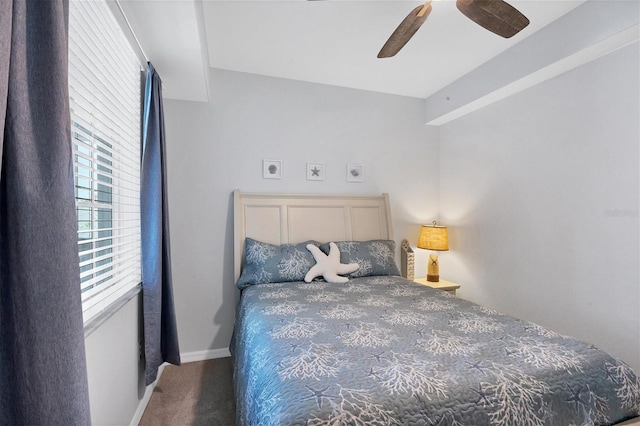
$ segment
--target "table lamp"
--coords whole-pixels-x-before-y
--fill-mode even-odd
[[[417,247],[420,248],[435,251],[446,251],[449,249],[448,244],[448,240],[447,227],[443,226],[438,226],[436,221],[433,221],[432,225],[422,225]],[[427,281],[432,282],[439,282],[439,268],[438,257],[436,253],[431,253],[429,259],[427,270]]]

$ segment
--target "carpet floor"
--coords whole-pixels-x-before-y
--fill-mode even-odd
[[[171,365],[166,366],[149,402],[140,422],[139,426],[163,426],[202,425],[233,426],[235,422],[235,404],[232,383],[232,369],[231,358],[221,358],[204,361],[188,363],[178,367]]]

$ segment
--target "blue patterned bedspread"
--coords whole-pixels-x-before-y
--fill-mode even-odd
[[[347,284],[329,284],[322,281],[254,285],[244,290],[238,311],[234,335],[234,380],[238,425],[591,425],[615,423],[638,415],[640,411],[640,380],[630,367],[589,344],[552,332],[532,323],[522,321],[398,277],[368,277],[352,279]]]

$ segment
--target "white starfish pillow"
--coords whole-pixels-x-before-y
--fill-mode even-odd
[[[329,256],[325,255],[316,245],[308,244],[306,247],[311,253],[316,261],[316,264],[307,273],[304,279],[306,283],[311,282],[315,277],[322,276],[328,283],[344,283],[348,281],[347,277],[338,276],[352,273],[360,267],[358,263],[340,264],[340,252],[337,246],[334,242],[330,242],[330,247]]]

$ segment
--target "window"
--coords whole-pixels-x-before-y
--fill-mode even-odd
[[[73,143],[76,202],[83,310],[85,323],[141,282],[140,237],[140,116],[141,94],[140,63],[105,2],[72,0],[69,7],[69,85],[71,116],[71,134]]]

